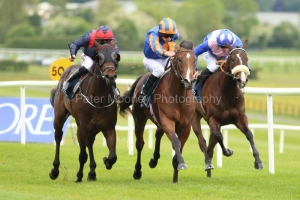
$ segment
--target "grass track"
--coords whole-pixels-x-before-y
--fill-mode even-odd
[[[275,174],[268,174],[267,131],[255,131],[256,144],[265,166],[264,170],[255,170],[253,166],[254,159],[244,136],[239,131],[230,131],[229,138],[229,147],[234,150],[233,156],[229,158],[223,157],[223,168],[216,167],[216,161],[214,157],[213,161],[215,168],[212,173],[212,178],[207,178],[205,173],[203,156],[197,145],[196,137],[192,133],[184,148],[183,156],[189,168],[179,172],[179,181],[176,185],[172,183],[171,151],[171,144],[164,135],[162,142],[161,155],[157,168],[152,169],[147,165],[154,150],[148,148],[147,143],[148,134],[145,134],[145,145],[142,156],[143,174],[142,179],[137,181],[132,178],[136,156],[129,156],[127,148],[127,137],[125,132],[118,132],[117,145],[118,160],[111,170],[106,170],[102,162],[102,157],[107,156],[108,152],[107,148],[102,146],[101,137],[96,140],[95,149],[97,182],[90,182],[86,181],[88,170],[88,163],[85,165],[83,183],[74,183],[79,165],[78,160],[79,146],[72,144],[71,135],[67,134],[65,143],[61,148],[61,158],[60,175],[57,180],[53,181],[47,176],[52,168],[55,146],[51,144],[30,144],[22,145],[18,143],[1,143],[0,148],[1,155],[0,162],[0,195],[1,199],[119,199],[222,199],[300,199],[299,169],[300,163],[299,154],[300,148],[299,144],[300,136],[297,132],[290,131],[286,133],[284,154],[278,154],[278,148],[279,133],[275,132]]]

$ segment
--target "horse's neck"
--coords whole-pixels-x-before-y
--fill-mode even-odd
[[[99,74],[95,74],[95,70],[93,73],[94,73],[90,78],[90,79],[87,84],[87,94],[94,96],[102,96],[107,95],[109,90],[104,78],[102,78]]]
[[[220,72],[219,84],[221,91],[222,94],[234,94],[238,93],[239,88],[238,90],[236,79],[235,81],[231,76],[226,75],[224,72]],[[225,72],[231,73],[226,69],[225,70],[224,68]]]
[[[175,96],[175,95],[180,96],[185,96],[187,91],[183,83],[181,83],[180,79],[177,77],[174,71],[174,69],[170,69],[169,75],[168,73],[168,78],[169,90],[171,93],[171,94]]]

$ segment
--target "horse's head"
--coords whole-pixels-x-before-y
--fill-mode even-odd
[[[105,79],[107,85],[111,85],[114,84],[117,77],[117,71],[118,63],[120,60],[120,55],[115,52],[115,44],[104,44],[102,45],[95,41],[95,44],[97,48],[97,54],[95,60],[96,63],[100,72],[101,77]]]
[[[247,39],[243,44],[243,48],[235,48],[227,44],[227,48],[229,48],[230,52],[226,62],[228,72],[237,82],[237,86],[240,88],[244,88],[246,85],[248,80],[247,77],[250,73],[248,66],[248,58],[245,50],[247,47],[248,43]]]
[[[196,82],[196,79],[194,78],[195,68],[196,57],[193,51],[193,42],[186,40],[185,40],[181,42],[179,46],[177,44],[176,48],[176,52],[175,56],[171,59],[171,65],[174,70],[176,75],[184,85],[186,89],[191,89],[195,86]]]

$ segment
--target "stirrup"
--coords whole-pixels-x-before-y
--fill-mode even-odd
[[[118,87],[114,88],[114,90],[113,90],[116,97],[118,98],[120,96],[120,92],[118,88],[116,88]]]
[[[68,96],[67,91],[69,86],[69,82],[65,81],[63,84],[63,87],[61,89],[62,93],[68,98]]]
[[[144,95],[141,94],[140,98],[140,102],[143,108],[144,107],[149,108],[149,104],[147,99],[147,95],[142,94]]]

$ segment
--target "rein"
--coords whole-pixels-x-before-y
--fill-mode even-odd
[[[173,64],[174,60],[176,60],[178,54],[182,52],[194,52],[191,50],[183,50],[176,52],[176,55],[168,60],[172,60],[170,62],[173,69],[177,78],[179,78],[180,82],[183,83],[184,83],[184,79],[181,74],[177,73],[179,72],[177,71],[179,63],[179,62],[177,58],[177,63],[176,67],[177,69],[176,68],[175,70],[174,63]]]
[[[237,78],[231,73],[227,72],[223,69],[223,65],[227,63],[225,62],[223,62],[220,66],[220,70],[224,73],[226,74],[224,75],[230,76],[233,80],[237,80]],[[246,52],[245,49],[241,48],[235,48],[231,50],[229,54],[230,57],[231,55],[233,52],[233,51],[238,50],[244,50],[242,51]],[[231,66],[229,64],[229,66],[231,70]]]
[[[116,96],[115,94],[113,100],[110,104],[109,104],[105,106],[96,106],[91,102],[90,102],[86,96],[81,92],[81,88],[80,87],[81,96],[85,97],[84,98],[88,103],[89,104],[93,107],[99,109],[109,107],[114,104]]]
[[[106,79],[105,78],[104,72],[107,70],[111,70],[115,72],[117,71],[117,67],[115,68],[110,66],[105,68],[102,70],[101,71],[102,66],[107,62],[97,63],[95,62],[97,69],[98,67],[99,73],[101,75],[95,74],[97,73],[91,72],[91,73],[96,76],[97,80],[98,79],[101,77],[102,79]],[[88,97],[83,94],[81,88],[82,87],[78,87],[80,88],[80,93],[81,95],[88,103],[89,104],[93,107],[99,109],[105,108],[109,107],[115,103],[115,100],[117,96],[116,95],[115,93],[114,96],[113,100],[110,104],[103,106],[98,106],[94,105],[91,101],[89,101]]]

